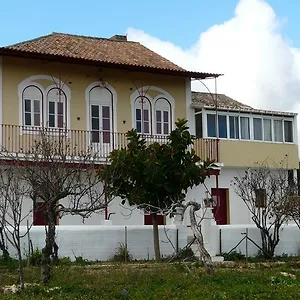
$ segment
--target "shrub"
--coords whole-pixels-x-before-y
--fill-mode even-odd
[[[29,257],[29,259],[30,265],[35,266],[40,266],[42,257],[42,253],[37,247]]]
[[[229,253],[222,253],[222,257],[223,256],[225,261],[236,261],[245,260],[245,255],[242,254],[242,253],[234,251],[233,251]]]
[[[131,261],[133,258],[131,254],[129,252],[127,248],[124,243],[120,243],[118,248],[116,252],[112,258],[111,261],[122,262]]]

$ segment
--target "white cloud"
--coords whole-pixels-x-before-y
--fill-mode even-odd
[[[169,42],[160,40],[140,30],[128,28],[128,39],[137,41],[186,69],[207,72],[213,72],[226,74],[218,82],[218,91],[226,94],[240,101],[258,108],[300,112],[300,78],[300,49],[291,47],[284,38],[281,32],[283,21],[277,17],[271,6],[262,0],[240,0],[235,10],[234,17],[223,24],[217,24],[200,34],[199,39],[190,49],[183,49]],[[199,90],[199,85],[193,87]]]

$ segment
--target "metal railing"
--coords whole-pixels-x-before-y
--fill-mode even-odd
[[[121,133],[105,131],[92,131],[71,129],[59,128],[44,128],[38,127],[1,124],[1,149],[9,153],[16,154],[21,154],[32,153],[38,140],[40,139],[41,134],[45,134],[49,137],[63,144],[68,154],[75,156],[80,156],[81,153],[84,153],[88,150],[96,154],[97,158],[104,159],[108,156],[110,152],[116,149],[120,149],[126,147],[128,143],[126,136],[126,133]],[[209,158],[217,160],[217,140],[209,139],[197,139],[194,146],[196,153],[203,159]],[[167,137],[160,135],[143,135],[148,145],[155,142],[164,143],[167,141]]]

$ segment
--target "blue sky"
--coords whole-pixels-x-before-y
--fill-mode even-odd
[[[225,75],[218,80],[218,91],[246,104],[259,108],[285,111],[300,112],[300,41],[299,26],[300,0],[153,0],[149,1],[133,0],[112,0],[108,1],[98,0],[53,0],[49,1],[35,0],[2,0],[1,4],[0,33],[0,46],[7,45],[48,34],[54,31],[101,37],[109,37],[115,34],[128,34],[128,39],[140,42],[149,48],[188,70],[221,73]],[[193,84],[193,90],[200,89],[201,85]]]
[[[191,47],[198,38],[201,32],[216,24],[221,24],[233,16],[238,0],[153,0],[149,1],[131,0],[112,0],[108,1],[96,0],[88,0],[84,1],[78,0],[53,0],[49,1],[35,0],[22,1],[18,0],[1,1],[1,11],[0,26],[1,30],[0,39],[0,45],[3,46],[53,32],[53,31],[95,36],[108,37],[116,33],[125,34],[128,27],[139,29],[162,40],[169,41],[183,48]],[[271,5],[279,18],[286,20],[282,30],[283,36],[296,46],[300,46],[300,37],[298,33],[300,5],[300,0],[266,0]]]

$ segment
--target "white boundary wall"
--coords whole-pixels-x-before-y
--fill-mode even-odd
[[[72,260],[80,256],[85,259],[92,260],[106,261],[113,257],[120,245],[120,243],[124,244],[127,236],[127,248],[134,259],[141,260],[154,259],[153,234],[153,230],[152,226],[119,226],[113,225],[85,226],[65,226],[61,225],[56,227],[56,237],[59,248],[59,257],[68,257]],[[160,248],[162,256],[172,255],[175,251],[172,246],[182,248],[186,245],[187,237],[187,228],[184,226],[168,225],[170,226],[159,226]],[[30,237],[34,248],[42,249],[45,242],[45,230],[44,226],[34,226],[30,231]],[[28,252],[28,238],[27,236],[22,239],[22,249],[23,253]],[[8,242],[7,243],[9,252],[13,256],[17,253]],[[24,234],[26,227],[22,225],[21,230]]]
[[[261,247],[261,238],[259,229],[254,225],[250,225],[216,225],[212,226],[213,240],[213,244],[215,248],[216,253],[220,254],[220,249],[222,253],[228,252],[238,244],[245,235],[247,228],[248,230],[248,236],[256,243]],[[300,229],[294,224],[290,224],[288,225],[284,225],[280,231],[280,241],[278,245],[275,250],[275,255],[280,256],[284,254],[293,255],[300,255]],[[248,250],[248,256],[254,256],[258,254],[259,250],[252,242],[248,240],[248,243],[244,240],[236,249],[235,251],[246,255],[246,243]]]

